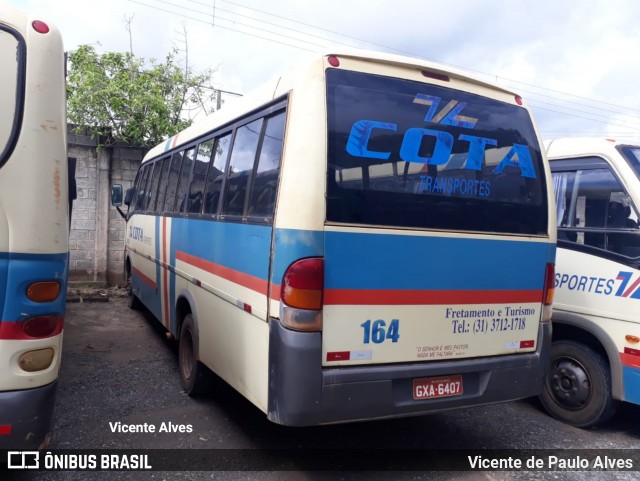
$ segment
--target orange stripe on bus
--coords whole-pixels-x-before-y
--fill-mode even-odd
[[[132,267],[132,274],[139,278],[139,279],[152,288],[155,289],[157,288],[157,285],[155,281],[144,274],[139,270],[134,267]]]
[[[542,303],[542,290],[369,290],[347,289],[324,289],[324,305],[430,305],[453,304],[491,304],[514,303]]]
[[[267,295],[268,289],[268,285],[267,281],[259,278],[215,263],[181,251],[176,251],[176,259],[237,284],[250,289],[264,295]]]

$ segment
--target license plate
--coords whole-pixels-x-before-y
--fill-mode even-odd
[[[457,396],[463,394],[463,384],[461,375],[453,375],[440,377],[413,379],[413,396],[414,400],[418,400]]]

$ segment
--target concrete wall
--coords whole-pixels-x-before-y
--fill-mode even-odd
[[[68,129],[68,157],[76,159],[76,176],[77,197],[73,205],[70,236],[70,281],[78,281],[114,285],[124,283],[123,267],[125,222],[110,202],[110,186],[115,183],[122,184],[125,190],[132,185],[140,163],[146,151],[138,147],[118,143],[98,151],[98,142],[92,139],[85,130],[77,132],[71,124]]]

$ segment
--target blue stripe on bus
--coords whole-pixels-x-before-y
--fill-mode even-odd
[[[131,279],[136,292],[139,292],[139,297],[141,301],[143,301],[147,308],[159,319],[161,319],[159,288],[157,283],[155,288],[153,287],[143,280],[138,277],[133,271]]]
[[[544,280],[546,263],[554,261],[555,246],[547,242],[498,240],[471,238],[456,238],[402,235],[368,234],[326,232],[325,237],[325,287],[332,289],[398,289],[489,290],[523,290],[542,289]]]
[[[299,259],[311,257],[324,257],[324,239],[325,233],[322,231],[318,231],[291,229],[276,229],[274,255],[271,283],[276,285],[280,285],[286,269],[295,261]]]
[[[68,262],[68,253],[49,254],[0,253],[0,292],[6,295],[4,299],[0,296],[0,320],[5,322],[20,321],[35,315],[44,315],[49,314],[63,317],[65,309]],[[62,291],[57,300],[53,302],[36,303],[29,300],[26,296],[26,290],[31,283],[38,281],[47,281],[50,280],[57,280],[61,283]]]
[[[623,372],[624,400],[631,403],[640,404],[640,369],[628,366],[623,366],[622,370]]]
[[[291,263],[300,258],[328,255],[328,262],[324,285],[331,289],[388,289],[529,290],[542,288],[546,263],[555,261],[554,245],[544,241],[522,241],[360,233],[329,232],[289,229],[276,229],[273,267],[270,282],[279,285],[286,270]],[[171,261],[175,261],[176,249],[197,257],[263,280],[267,280],[272,227],[174,218],[172,224]]]
[[[1,322],[4,309],[5,300],[4,296],[8,295],[7,294],[7,277],[9,260],[8,258],[8,254],[4,253],[0,253],[0,320]],[[9,296],[10,299],[13,296]]]
[[[202,220],[193,220],[173,218],[171,226],[171,261],[174,266],[176,251],[182,251],[191,255],[264,280],[268,278],[271,241],[271,227],[267,226],[240,224]]]

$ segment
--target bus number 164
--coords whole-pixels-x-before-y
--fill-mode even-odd
[[[374,321],[368,320],[360,325],[364,329],[363,342],[364,344],[368,344],[371,342],[378,344],[382,343],[389,338],[394,343],[398,342],[399,336],[399,319],[394,319],[389,322],[389,326],[384,320],[378,320]]]

